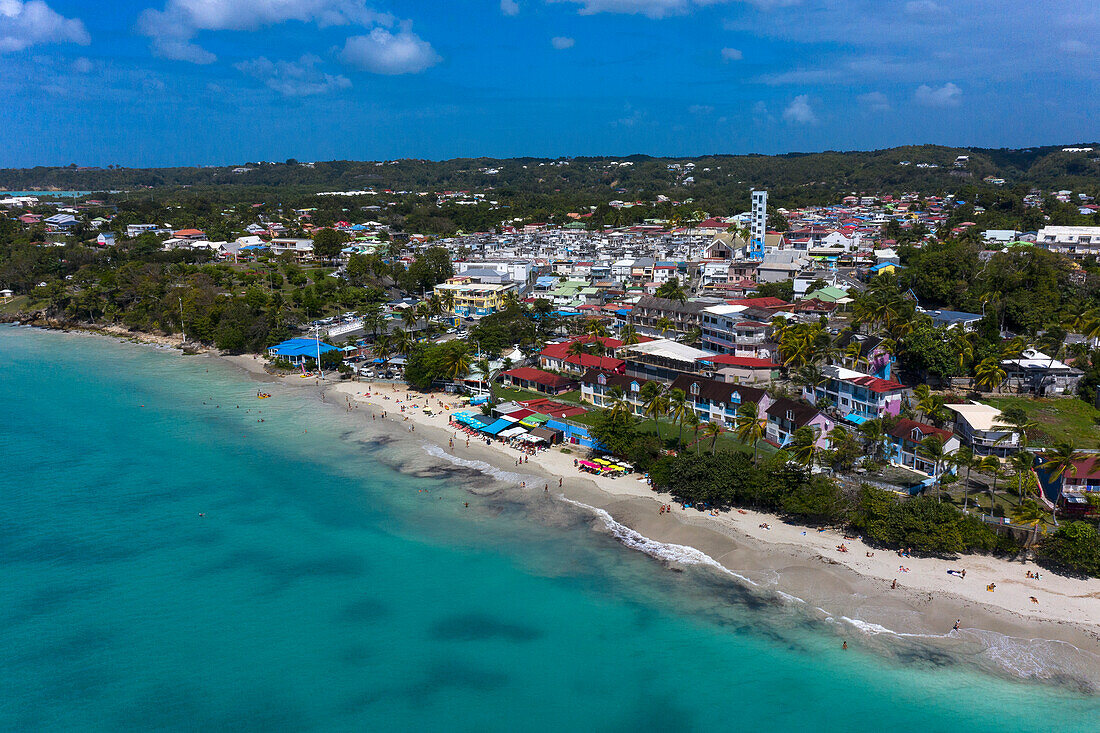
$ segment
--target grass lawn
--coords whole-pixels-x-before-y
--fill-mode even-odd
[[[1060,441],[1066,441],[1078,448],[1095,448],[1100,440],[1100,410],[1077,398],[1038,399],[1014,396],[989,398],[985,400],[1002,411],[1014,407],[1022,408],[1031,420],[1041,427],[1029,434],[1032,445],[1047,446]]]
[[[17,313],[23,308],[28,306],[29,300],[27,296],[15,296],[9,303],[0,304],[0,313],[11,314]]]
[[[512,401],[523,401],[535,399],[546,398],[550,396],[535,392],[516,388],[499,386],[494,386],[494,394],[499,402]]]

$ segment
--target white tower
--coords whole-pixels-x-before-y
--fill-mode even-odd
[[[767,218],[767,191],[752,189],[751,194],[752,207],[751,211],[749,256],[753,259],[763,259]]]

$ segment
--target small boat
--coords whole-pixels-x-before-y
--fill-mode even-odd
[[[256,396],[257,396],[258,399],[266,399],[271,397],[271,393],[258,392]]]

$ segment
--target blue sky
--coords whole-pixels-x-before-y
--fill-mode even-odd
[[[263,160],[383,159],[400,157],[624,155],[637,152],[661,155],[863,149],[924,142],[997,147],[1084,141],[1100,139],[1100,2],[1079,0],[674,0],[49,0],[0,0],[0,131],[0,166],[213,164]]]

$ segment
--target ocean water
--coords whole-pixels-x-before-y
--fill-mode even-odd
[[[434,459],[412,436],[372,439],[359,415],[321,404],[315,391],[271,385],[272,399],[256,400],[256,384],[221,361],[95,338],[0,326],[0,629],[0,730],[469,731],[684,731],[717,730],[816,731],[1095,731],[1100,719],[1100,699],[1071,685],[1012,681],[913,643],[882,654],[853,634],[842,652],[837,631],[700,563],[672,569],[643,552],[645,538],[602,531],[605,521],[580,507],[545,496],[524,497],[505,480]]]

